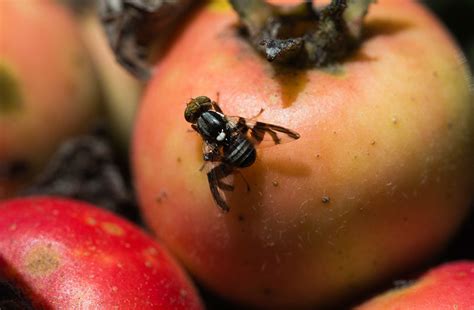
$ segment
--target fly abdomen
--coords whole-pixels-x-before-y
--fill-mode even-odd
[[[244,136],[239,135],[228,144],[224,148],[224,156],[226,163],[227,163],[235,167],[242,168],[247,167],[251,165],[255,162],[256,158],[256,152],[255,148],[250,141],[247,140]]]
[[[206,111],[199,117],[197,121],[197,125],[199,132],[203,135],[206,140],[216,141],[217,137],[225,130],[226,126],[226,120],[221,114],[214,111]]]

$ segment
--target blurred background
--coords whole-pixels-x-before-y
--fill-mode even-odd
[[[426,0],[422,2],[428,6],[438,15],[453,34],[461,47],[462,47],[470,64],[472,73],[474,66],[474,0]]]

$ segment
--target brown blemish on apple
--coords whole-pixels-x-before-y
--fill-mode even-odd
[[[281,101],[284,108],[290,107],[297,98],[301,92],[305,89],[306,85],[309,80],[306,70],[301,70],[292,68],[288,68],[277,66],[275,69],[274,79],[279,83],[281,92]]]
[[[21,107],[22,97],[19,85],[17,78],[11,69],[7,67],[4,63],[0,63],[0,112],[0,116],[4,113],[12,112],[17,110]]]
[[[272,180],[272,184],[274,187],[278,187],[279,184],[278,181],[274,180],[273,182]]]
[[[25,256],[25,261],[24,259],[26,269],[31,275],[36,276],[46,276],[57,270],[60,264],[60,257],[58,252],[49,244],[40,244],[33,247]]]
[[[160,204],[167,198],[167,193],[165,191],[161,191],[157,197],[156,198],[156,202]]]
[[[101,228],[108,234],[116,236],[123,236],[125,232],[124,231],[121,227],[113,223],[109,222],[104,222],[100,224]]]

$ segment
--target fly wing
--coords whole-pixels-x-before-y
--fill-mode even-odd
[[[262,147],[268,147],[293,141],[299,139],[300,135],[296,132],[287,128],[277,125],[257,121],[237,116],[226,116],[227,120],[251,141],[255,146]]]

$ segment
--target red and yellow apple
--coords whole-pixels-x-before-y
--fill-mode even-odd
[[[0,274],[18,287],[36,308],[59,309],[204,309],[194,287],[182,269],[168,253],[168,251],[134,225],[108,212],[79,201],[49,197],[34,197],[18,199],[6,200],[0,203],[0,268]]]
[[[38,171],[45,163],[60,143],[69,136],[83,132],[91,126],[98,112],[98,88],[90,60],[81,40],[78,27],[74,20],[62,6],[54,1],[38,0],[0,1],[0,198],[11,195]]]
[[[236,29],[237,17],[223,2],[211,2],[196,13],[157,67],[140,107],[133,140],[133,171],[140,204],[146,221],[156,234],[202,283],[216,292],[235,301],[259,306],[274,307],[316,306],[335,303],[411,268],[438,252],[454,233],[467,212],[473,189],[474,114],[469,73],[460,51],[438,20],[416,1],[380,0],[371,6],[366,21],[364,42],[352,55],[333,68],[300,70],[276,67],[265,61]],[[301,139],[287,144],[259,150],[254,166],[240,170],[252,189],[248,193],[241,177],[235,176],[235,190],[224,195],[231,212],[223,214],[212,199],[205,173],[199,170],[203,163],[202,140],[183,118],[186,101],[201,94],[216,99],[218,92],[220,106],[226,114],[250,117],[265,109],[259,120],[287,127],[300,133]]]
[[[391,290],[376,297],[355,308],[357,310],[397,310],[412,309],[421,310],[444,309],[471,309],[474,305],[474,261],[456,261],[439,266],[432,269],[412,284],[406,287]]]

